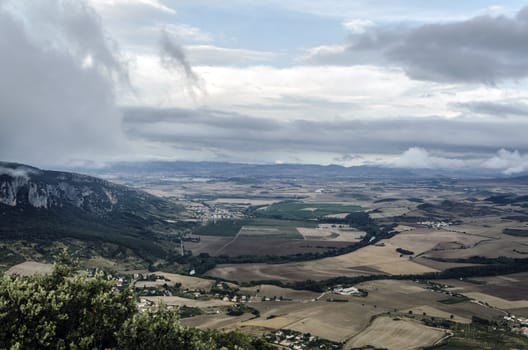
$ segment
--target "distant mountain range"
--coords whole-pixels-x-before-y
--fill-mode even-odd
[[[143,162],[116,162],[102,168],[93,169],[87,168],[79,168],[74,170],[95,174],[100,176],[125,175],[137,174],[141,176],[152,175],[173,175],[224,178],[306,178],[359,179],[394,179],[398,180],[432,178],[462,178],[466,179],[499,178],[510,178],[493,169],[410,169],[376,166],[356,166],[346,167],[338,165],[283,164],[258,164],[215,162],[169,161],[147,161]]]
[[[131,249],[140,255],[148,256],[164,254],[162,245],[156,242],[155,235],[170,229],[167,220],[177,219],[182,208],[171,202],[140,191],[93,177],[74,173],[44,170],[21,164],[0,162],[0,238],[11,239],[23,239],[31,241],[42,241],[60,239],[68,237],[84,240],[95,240],[118,244]]]

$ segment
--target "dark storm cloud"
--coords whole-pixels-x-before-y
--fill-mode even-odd
[[[204,88],[201,79],[195,72],[192,67],[183,48],[172,39],[167,31],[163,30],[161,32],[161,37],[160,41],[161,49],[160,57],[162,65],[167,69],[182,72],[186,83],[186,90],[191,96],[195,95],[196,91],[204,93]]]
[[[334,157],[333,160],[338,163],[348,162],[356,160],[361,160],[365,159],[363,157],[359,155],[349,154],[343,154],[343,155],[338,157]]]
[[[476,102],[459,103],[454,105],[454,107],[467,111],[472,112],[478,114],[483,114],[497,117],[518,116],[528,116],[528,105],[524,103],[516,102],[497,102],[475,101]]]
[[[61,1],[17,2],[15,7],[11,1],[0,1],[0,159],[26,162],[56,164],[78,157],[89,156],[96,157],[100,153],[110,154],[121,141],[120,112],[115,108],[114,87],[116,77],[122,77],[124,72],[118,58],[114,55],[112,45],[105,39],[98,16],[81,1]]]
[[[351,36],[349,42],[343,50],[316,50],[304,57],[309,62],[320,64],[368,64],[397,65],[404,69],[407,75],[413,79],[446,82],[474,82],[492,84],[504,79],[517,79],[527,77],[528,70],[528,8],[524,8],[513,17],[499,16],[481,16],[458,22],[428,24],[413,28],[395,27],[374,27],[361,34]]]
[[[252,130],[266,130],[264,131],[276,130],[280,127],[279,123],[272,120],[245,116],[240,114],[206,109],[161,108],[155,108],[144,107],[140,108],[124,108],[124,121],[125,125],[145,125],[159,123],[197,125],[203,125],[225,129]]]
[[[524,122],[490,119],[485,121],[460,118],[448,119],[432,117],[428,118],[403,118],[378,120],[326,121],[297,120],[293,121],[275,121],[236,114],[207,110],[161,109],[149,108],[126,109],[124,123],[126,132],[132,138],[156,142],[182,149],[191,148],[218,150],[229,152],[259,152],[285,150],[293,152],[333,152],[341,154],[360,153],[398,154],[414,146],[428,149],[457,153],[493,153],[502,148],[526,150],[525,131],[528,127],[528,121]]]

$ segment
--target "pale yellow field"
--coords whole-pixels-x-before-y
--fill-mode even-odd
[[[346,343],[344,349],[351,349],[357,347],[364,347],[368,345],[389,350],[406,350],[417,349],[432,345],[437,341],[446,335],[444,330],[428,327],[417,322],[405,319],[397,320],[387,317],[377,317],[367,329],[351,339]]]
[[[260,236],[279,235],[283,233],[279,228],[272,227],[252,226],[244,226],[240,229],[239,234],[243,236]]]
[[[168,279],[173,283],[181,283],[182,287],[187,289],[196,290],[209,290],[215,281],[195,277],[176,274],[169,273],[165,272],[156,272],[156,275],[160,275]],[[162,282],[162,284],[166,282]]]
[[[486,239],[482,237],[469,235],[461,233],[424,228],[418,228],[411,231],[402,232],[389,240],[395,246],[413,251],[417,255],[428,251],[435,248],[440,244],[444,243],[455,242],[459,243],[459,246],[463,246],[470,247]]]
[[[284,302],[266,302],[251,305],[261,311],[261,317],[242,323],[247,326],[275,329],[285,328],[290,329],[304,333],[310,333],[323,338],[340,342],[345,340],[358,333],[367,326],[371,317],[380,312],[380,310],[355,302],[337,303],[322,301],[315,302],[294,303]],[[267,318],[271,316],[275,316],[272,318]]]
[[[468,292],[463,294],[471,298],[481,302],[486,303],[493,307],[508,310],[508,309],[527,308],[528,306],[528,300],[518,300],[512,301],[497,297],[491,295],[478,292]]]
[[[416,274],[437,271],[431,268],[415,263],[407,257],[400,257],[400,255],[396,250],[399,246],[395,245],[389,240],[384,240],[385,246],[381,247],[375,246],[368,246],[351,253],[335,257],[327,258],[319,260],[304,262],[303,267],[310,269],[333,271],[338,268],[347,267],[353,269],[363,267],[369,267],[388,274]]]
[[[281,201],[279,200],[267,200],[257,199],[237,198],[219,198],[212,201],[207,202],[213,204],[233,204],[250,205],[255,206],[266,205],[270,205]]]
[[[407,257],[402,257],[394,250],[399,247],[393,244],[388,240],[384,240],[385,247],[368,246],[351,253],[339,256],[297,263],[275,264],[242,264],[220,265],[208,272],[209,275],[231,280],[245,281],[270,279],[291,280],[322,279],[340,276],[355,276],[365,274],[381,273],[392,274],[417,274],[438,271],[432,268],[416,263]]]
[[[53,266],[52,264],[48,264],[40,263],[33,261],[27,261],[20,264],[13,266],[6,271],[6,274],[11,275],[15,274],[23,276],[27,276],[37,274],[46,274],[51,273]]]
[[[190,318],[185,318],[180,321],[185,325],[192,327],[197,327],[203,329],[214,329],[229,330],[242,328],[240,323],[254,317],[252,314],[245,314],[238,317],[234,317],[221,313],[220,314],[206,315],[201,315]]]
[[[321,294],[315,292],[299,290],[295,290],[287,288],[282,288],[277,286],[271,285],[259,285],[251,287],[244,288],[240,288],[241,292],[246,293],[252,296],[267,297],[271,298],[275,296],[276,297],[281,297],[285,299],[290,299],[294,301],[309,301],[316,298]]]
[[[339,213],[337,214],[331,214],[324,216],[327,218],[336,218],[343,219],[351,213]]]
[[[403,313],[407,313],[411,311],[416,315],[423,315],[425,312],[427,316],[431,316],[450,320],[460,323],[468,324],[471,323],[471,319],[458,316],[458,315],[447,312],[433,307],[428,305],[421,305],[419,306],[413,307],[402,311]],[[449,316],[453,315],[452,320]]]
[[[219,299],[203,300],[197,300],[184,298],[176,296],[154,296],[152,297],[145,297],[143,298],[149,300],[158,305],[161,301],[166,305],[183,306],[204,308],[213,307],[228,306],[234,303],[227,301],[223,301]]]
[[[340,228],[338,227],[333,227],[329,224],[319,224],[319,227],[315,228],[297,227],[297,231],[307,240],[327,240],[336,241],[355,242],[360,240],[365,234],[365,232],[356,230],[349,227],[348,226]]]
[[[393,207],[391,208],[383,208],[379,209],[382,211],[378,212],[369,214],[371,218],[376,219],[398,216],[406,214],[410,211],[410,209],[405,207]]]

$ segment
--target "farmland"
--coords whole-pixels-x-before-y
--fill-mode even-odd
[[[218,290],[219,282],[215,282],[217,287],[211,287],[211,292],[202,289],[199,297],[162,296],[147,298],[157,303],[161,301],[169,305],[192,307],[200,309],[202,313],[182,320],[186,325],[224,330],[236,329],[254,335],[272,334],[286,330],[310,335],[342,345],[344,349],[359,348],[370,346],[391,349],[412,349],[430,346],[443,339],[449,339],[452,334],[456,338],[458,327],[465,327],[475,333],[484,332],[483,328],[473,323],[471,318],[476,316],[482,319],[502,319],[504,313],[497,309],[481,304],[473,302],[470,297],[453,304],[441,302],[449,297],[452,280],[438,283],[381,280],[357,284],[357,288],[363,291],[363,295],[340,295],[333,291],[317,293],[262,284],[246,288],[232,283]],[[239,315],[228,315],[233,305],[246,305],[248,311]],[[506,332],[501,334],[509,341],[523,341]],[[193,285],[203,287],[206,281],[198,282],[200,278],[193,278]],[[170,279],[172,275],[160,272],[159,275]],[[222,289],[227,293],[216,296]]]
[[[393,350],[404,349],[415,349],[434,344],[437,341],[446,336],[447,332],[434,328],[425,326],[419,322],[401,319],[397,320],[387,317],[377,317],[368,327],[365,331],[354,337],[344,345],[344,349],[348,349],[364,347],[369,345],[373,347]]]
[[[77,240],[64,241],[76,250],[83,268],[101,268],[118,275],[156,274],[157,278],[132,281],[145,305],[157,306],[161,302],[172,307],[182,307],[183,323],[190,326],[228,330],[236,329],[249,334],[264,335],[280,344],[296,341],[308,343],[311,336],[343,348],[367,348],[408,349],[421,348],[448,349],[446,344],[479,344],[484,349],[492,328],[499,332],[502,344],[523,344],[520,335],[528,326],[528,273],[524,259],[528,259],[528,238],[522,233],[528,229],[528,208],[515,199],[528,192],[524,185],[498,181],[428,181],[301,179],[266,178],[246,181],[212,177],[204,181],[186,180],[172,185],[149,182],[138,187],[170,199],[183,209],[180,222],[174,222],[173,232],[160,236],[174,247],[167,255],[144,263],[140,257],[121,253],[115,246],[105,245],[102,254],[93,254],[95,243],[83,243]],[[27,241],[5,243],[2,269],[21,274],[49,271],[37,263],[47,263],[54,250],[43,247],[37,253]],[[343,293],[348,288],[357,288],[358,293]]]

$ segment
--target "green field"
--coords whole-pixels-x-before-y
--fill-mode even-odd
[[[353,205],[345,205],[330,203],[311,203],[289,202],[281,202],[269,206],[269,207],[255,211],[257,216],[285,220],[314,220],[329,215],[343,213],[350,213],[360,211],[363,209],[359,206]]]
[[[312,228],[317,227],[316,223],[311,222],[288,220],[282,220],[262,218],[256,218],[247,220],[240,233],[243,236],[262,238],[266,237],[274,238],[303,239],[303,236],[297,231],[296,227],[307,227]]]
[[[361,211],[361,207],[353,205],[346,205],[327,203],[311,203],[289,202],[280,202],[252,212],[256,217],[252,218],[219,220],[214,223],[209,223],[197,229],[194,233],[199,235],[222,236],[234,236],[240,232],[241,236],[260,238],[266,237],[296,239],[303,239],[302,235],[297,231],[296,227],[304,227],[313,228],[317,227],[316,220],[327,215],[343,213],[349,213]]]
[[[235,236],[239,232],[243,225],[243,220],[236,220],[219,220],[213,223],[213,222],[208,223],[205,225],[198,228],[194,233],[199,235],[214,236]]]

